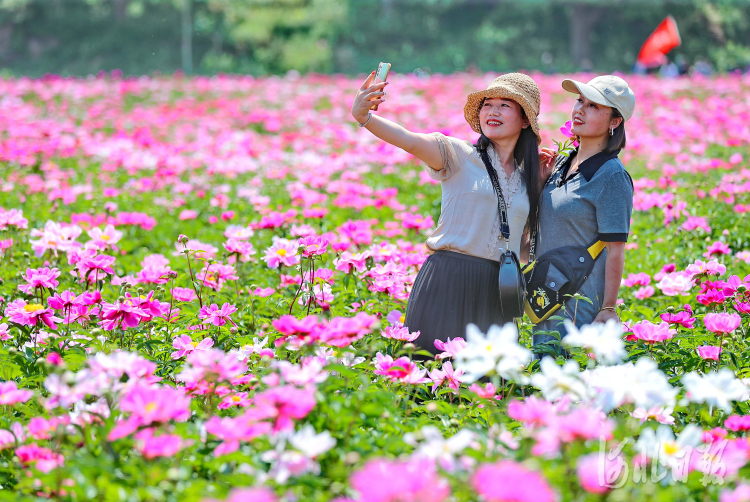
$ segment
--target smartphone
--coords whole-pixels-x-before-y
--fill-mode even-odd
[[[381,62],[378,67],[375,75],[371,83],[373,85],[386,81],[387,77],[392,65],[388,63]],[[372,105],[371,110],[377,111],[378,105]]]

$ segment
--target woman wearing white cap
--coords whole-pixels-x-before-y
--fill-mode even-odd
[[[421,268],[410,295],[404,323],[411,332],[421,332],[415,343],[421,348],[436,353],[435,341],[465,336],[467,324],[473,323],[485,332],[493,323],[501,325],[513,319],[502,319],[498,286],[499,260],[507,241],[501,234],[497,195],[490,178],[490,171],[481,158],[486,152],[506,205],[510,232],[507,243],[509,249],[522,256],[522,241],[526,241],[524,249],[528,254],[528,236],[524,231],[531,216],[531,228],[535,228],[541,180],[539,168],[551,169],[552,156],[544,152],[541,166],[538,146],[540,139],[537,120],[540,104],[540,92],[534,80],[524,74],[512,73],[496,78],[486,89],[469,94],[464,110],[465,119],[480,136],[476,144],[438,133],[426,134],[415,133],[370,112],[371,107],[385,102],[385,83],[371,85],[372,73],[362,84],[352,106],[351,113],[357,122],[379,138],[412,154],[424,162],[431,177],[441,182],[442,191],[441,212],[437,227],[425,243],[432,252]]]
[[[635,96],[625,81],[617,76],[607,75],[594,78],[588,83],[566,80],[562,82],[563,89],[578,95],[572,111],[572,133],[578,137],[579,147],[567,157],[559,158],[552,173],[543,189],[539,204],[540,211],[537,254],[541,255],[556,248],[567,246],[589,246],[598,241],[603,241],[607,246],[595,263],[594,268],[578,292],[593,302],[571,298],[566,302],[563,316],[575,321],[576,326],[618,318],[616,304],[624,267],[624,253],[633,205],[633,182],[617,155],[626,144],[625,122],[632,117],[635,105]],[[561,321],[550,319],[535,326],[534,344],[550,341],[553,337],[539,332],[557,331],[565,337],[566,331]]]

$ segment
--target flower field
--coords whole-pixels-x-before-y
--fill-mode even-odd
[[[427,255],[423,243],[440,214],[440,187],[410,155],[381,142],[353,122],[348,110],[360,80],[325,76],[124,79],[107,75],[88,79],[2,80],[0,89],[0,500],[382,502],[715,500],[750,501],[750,249],[745,213],[750,211],[750,77],[668,79],[627,77],[638,98],[635,116],[627,123],[628,145],[620,156],[635,181],[634,211],[620,296],[623,323],[572,328],[566,340],[534,348],[553,357],[534,358],[529,323],[456,333],[433,357],[411,344],[419,335],[402,326],[411,284]],[[462,116],[466,93],[483,87],[492,76],[463,75],[418,77],[394,75],[379,113],[417,132],[435,131],[470,140],[476,139]],[[575,98],[560,89],[561,76],[534,75],[542,91],[543,147],[560,139]]]

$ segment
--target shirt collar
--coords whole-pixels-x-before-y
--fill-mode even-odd
[[[619,149],[614,152],[610,153],[602,151],[587,159],[579,165],[578,170],[584,177],[588,183],[602,165],[608,161],[618,157],[620,151]],[[574,149],[564,162],[561,175],[563,180],[566,177],[571,165],[572,157],[579,151]]]

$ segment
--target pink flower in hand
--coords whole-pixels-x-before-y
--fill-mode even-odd
[[[572,132],[572,121],[566,121],[564,125],[560,128],[560,132],[567,138],[573,141],[573,146],[576,147],[578,146],[578,142],[575,135]]]
[[[237,308],[228,303],[224,303],[221,308],[221,309],[215,304],[201,308],[199,312],[199,318],[207,322],[216,326],[223,326],[228,321],[235,325],[236,325],[229,316],[233,313],[237,311]]]

